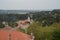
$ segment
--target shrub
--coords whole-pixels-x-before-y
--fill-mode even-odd
[[[57,28],[53,33],[52,40],[60,40],[60,28]]]
[[[0,28],[4,28],[4,24],[3,26],[2,22],[0,22]]]

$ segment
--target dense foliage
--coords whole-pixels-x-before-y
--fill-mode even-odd
[[[56,40],[56,39],[59,39],[60,40],[59,38],[60,38],[60,32],[59,32],[60,30],[59,31],[55,29],[60,29],[59,25],[60,26],[60,23],[59,24],[56,23],[51,25],[51,26],[45,26],[45,27],[42,26],[38,23],[35,22],[29,26],[29,28],[28,28],[28,34],[30,34],[32,31],[35,37],[35,40],[53,40],[53,37]],[[57,37],[56,35],[58,35]],[[56,31],[55,31],[56,30]],[[57,31],[57,32],[56,31]],[[58,32],[58,33],[57,33]]]
[[[8,22],[8,25],[12,27],[13,28],[17,26],[18,24],[14,22]]]
[[[28,15],[26,14],[0,14],[0,23],[2,21],[13,22],[20,20],[28,19],[27,18]]]
[[[2,22],[0,22],[0,28],[4,28],[4,24],[3,26]]]
[[[56,29],[53,33],[52,40],[60,40],[60,28],[58,29]]]
[[[45,11],[35,12],[29,13],[33,15],[33,19],[36,21],[39,21],[42,25],[43,23],[43,26],[49,25],[48,26],[54,23],[59,23],[60,21],[60,10],[53,10],[51,11]]]

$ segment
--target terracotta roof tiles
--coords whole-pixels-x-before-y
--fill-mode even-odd
[[[8,39],[13,40],[31,40],[30,35],[17,31],[8,31],[0,30],[0,40],[10,40]],[[10,36],[9,37],[9,35],[10,35]]]

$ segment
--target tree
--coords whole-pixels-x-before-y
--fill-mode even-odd
[[[2,22],[0,22],[0,28],[4,28],[4,24],[3,26]]]
[[[56,29],[53,33],[52,40],[60,40],[60,29]]]
[[[14,22],[8,22],[8,25],[13,28],[18,26],[18,24]]]

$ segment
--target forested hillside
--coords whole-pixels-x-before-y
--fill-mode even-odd
[[[33,15],[33,20],[37,21],[41,23],[45,26],[46,25],[50,25],[54,23],[59,23],[60,21],[60,10],[58,8],[57,10],[47,11],[45,11],[35,12],[29,13]]]
[[[11,13],[8,14],[6,11],[3,11],[7,13],[5,14],[6,13],[1,14],[0,15],[0,22],[5,21],[10,22],[14,22],[19,20],[23,20],[28,18],[29,15],[30,17],[30,18],[37,22],[40,22],[42,25],[43,26],[49,25],[48,26],[53,24],[54,23],[59,23],[60,21],[60,9],[54,9],[56,10],[46,11],[29,11],[29,12],[25,14],[21,14],[15,13],[17,14]],[[18,10],[15,12],[20,12]],[[10,11],[9,11],[7,12],[12,12]],[[1,13],[1,9],[0,12]],[[25,10],[24,12],[26,12]],[[14,11],[13,10],[13,12],[14,12]]]

